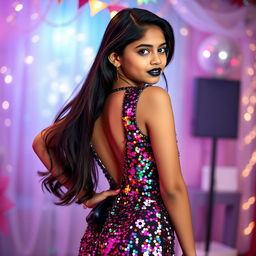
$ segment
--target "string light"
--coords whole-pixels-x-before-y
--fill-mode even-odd
[[[251,156],[249,160],[249,161],[246,166],[243,170],[242,173],[242,177],[244,177],[245,178],[249,176],[256,162],[256,151],[254,151]]]
[[[26,56],[24,62],[27,64],[32,64],[34,61],[34,57],[32,56]]]
[[[246,145],[247,143],[247,145],[251,143],[254,138],[255,140],[256,136],[256,126],[252,127],[254,128],[249,132],[249,134],[245,136],[244,141]]]
[[[32,44],[33,43],[37,43],[40,39],[40,36],[38,35],[34,35],[31,39]]]
[[[6,84],[10,84],[13,80],[13,77],[10,75],[6,75],[4,78],[4,80]]]
[[[245,113],[244,116],[244,120],[246,121],[250,121],[251,119],[251,114],[247,113]]]
[[[252,97],[251,95],[249,99],[251,103],[251,104],[255,104],[256,102],[256,96],[252,95]]]
[[[247,71],[248,75],[253,76],[254,74],[254,69],[252,67],[248,67],[250,68],[247,68]]]
[[[2,107],[4,110],[8,110],[9,109],[9,105],[10,105],[8,101],[3,101],[2,103]]]
[[[255,222],[253,221],[251,222],[250,222],[248,226],[244,229],[244,235],[250,235],[255,226]]]
[[[23,8],[23,4],[17,3],[14,8],[16,12],[18,12],[22,10]]]
[[[248,106],[247,108],[247,112],[251,114],[253,114],[254,110],[255,109],[251,106]]]
[[[2,66],[0,69],[0,72],[3,74],[5,74],[7,71],[8,70],[6,66]]]
[[[242,98],[242,102],[245,106],[246,105],[249,103],[249,98],[247,96],[243,96]]]
[[[252,51],[256,51],[256,44],[252,43],[249,44],[249,49]]]
[[[255,196],[250,197],[247,201],[248,202],[243,203],[242,208],[243,210],[247,210],[254,204],[256,200],[255,201]]]
[[[183,27],[181,28],[180,29],[180,34],[183,36],[187,36],[188,34],[188,29]]]
[[[8,118],[7,117],[4,121],[4,125],[7,127],[10,127],[12,123],[10,119]]]
[[[219,59],[224,60],[226,60],[228,56],[228,53],[225,51],[220,51],[218,54]]]
[[[7,16],[6,21],[7,23],[11,23],[14,19],[15,18],[15,14],[11,14]]]
[[[204,50],[203,53],[204,58],[209,58],[211,56],[211,52],[208,50]]]

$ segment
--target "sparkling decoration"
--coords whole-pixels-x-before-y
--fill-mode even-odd
[[[238,47],[235,42],[231,39],[227,37],[215,35],[205,39],[200,46],[198,52],[198,58],[200,66],[207,72],[218,77],[222,77],[235,70],[240,65],[241,59],[240,51]]]

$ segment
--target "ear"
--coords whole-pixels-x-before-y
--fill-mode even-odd
[[[108,59],[112,65],[113,64],[115,67],[119,67],[121,66],[120,57],[117,53],[113,52],[108,56]]]

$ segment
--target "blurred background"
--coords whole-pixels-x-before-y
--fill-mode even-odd
[[[198,256],[203,251],[209,219],[207,215],[211,171],[215,170],[215,189],[212,212],[211,249],[213,255],[256,255],[256,214],[255,210],[256,176],[256,14],[255,1],[243,0],[112,0],[69,0],[6,0],[0,2],[0,196],[0,255],[6,256],[77,255],[80,241],[86,227],[85,217],[88,212],[78,205],[64,207],[53,205],[55,199],[48,193],[41,190],[39,177],[36,172],[45,168],[33,152],[31,145],[36,134],[52,123],[57,112],[79,87],[85,78],[96,53],[105,29],[112,16],[124,7],[137,7],[147,9],[168,20],[174,28],[176,42],[175,57],[165,71],[168,81],[168,91],[172,101],[182,170],[190,195],[195,235],[198,246]],[[99,190],[107,188],[105,179],[102,175]],[[214,120],[223,113],[234,119]],[[232,133],[228,134],[217,129],[222,126]],[[163,80],[157,85],[166,88]],[[177,256],[182,254],[177,247]]]

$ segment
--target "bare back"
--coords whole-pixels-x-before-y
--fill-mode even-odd
[[[124,128],[122,122],[122,110],[124,98],[125,90],[122,90],[111,93],[107,98],[104,105],[103,110],[100,116],[95,123],[91,142],[99,157],[105,166],[112,177],[113,177],[117,184],[120,184],[121,180],[125,148],[125,141]],[[137,125],[143,134],[148,135],[148,132],[145,120],[146,112],[146,105],[142,95],[141,96],[137,103],[136,114]]]

